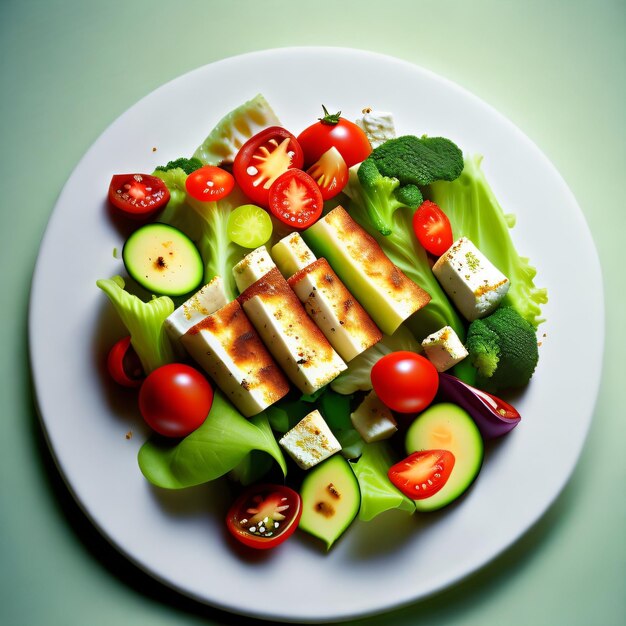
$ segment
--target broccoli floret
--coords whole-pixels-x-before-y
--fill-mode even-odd
[[[531,378],[538,362],[538,349],[535,328],[511,307],[501,307],[488,317],[473,321],[469,326],[466,343],[466,347],[469,353],[469,358],[478,371],[476,385],[489,391],[525,386]]]
[[[423,197],[419,186],[427,185],[437,180],[451,181],[457,178],[463,170],[463,158],[460,149],[448,139],[437,137],[433,138],[409,136],[404,136],[389,140],[374,150],[358,169],[358,178],[363,189],[369,212],[378,231],[384,235],[390,235],[393,229],[393,213],[400,207],[416,208],[422,203]]]
[[[464,163],[461,150],[450,140],[440,137],[419,137],[408,135],[389,140],[374,150],[368,158],[374,161],[378,170],[383,176],[394,177],[398,179],[401,185],[427,185],[437,180],[453,181],[462,173]]]
[[[189,159],[182,157],[169,162],[164,166],[155,167],[156,171],[168,171],[172,169],[180,168],[188,175],[200,168],[203,167],[203,163],[197,158],[193,157]]]

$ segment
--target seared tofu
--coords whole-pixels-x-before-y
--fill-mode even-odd
[[[233,268],[233,273],[237,287],[240,293],[259,280],[268,272],[276,266],[271,256],[265,246],[261,246],[248,254],[237,264]]]
[[[172,339],[177,340],[183,335],[192,327],[208,315],[218,310],[227,304],[227,300],[223,285],[223,279],[219,276],[215,276],[209,283],[204,286],[174,311],[165,321],[165,328]]]
[[[341,450],[341,446],[317,409],[306,416],[280,439],[279,443],[297,464],[300,468],[307,470],[321,462],[335,453]]]
[[[323,334],[308,316],[301,303],[277,268],[274,268],[240,295],[239,300],[244,310],[265,344],[287,376],[304,395],[313,393],[334,379],[346,366]]]
[[[508,291],[510,284],[509,279],[492,264],[468,238],[462,237],[454,243],[435,263],[432,270],[442,287],[466,319],[470,321],[487,316],[496,309]]]
[[[382,333],[360,304],[348,290],[324,258],[322,258],[296,273],[288,282],[304,306],[309,315],[344,361],[348,362],[382,339]]]
[[[438,372],[443,372],[449,369],[461,361],[468,356],[468,352],[456,333],[450,326],[446,326],[426,337],[422,342],[422,346],[426,356],[433,364]]]
[[[357,408],[351,415],[351,420],[354,427],[361,436],[365,442],[370,443],[383,440],[392,436],[397,430],[397,423],[390,409],[381,401],[373,390],[372,390]]]
[[[181,341],[191,356],[207,373],[244,416],[249,417],[257,414],[287,394],[289,390],[289,383],[267,350],[242,309],[239,302],[235,300],[202,320],[183,335]]]
[[[400,324],[416,311],[425,306],[430,300],[430,295],[404,274],[386,255],[376,240],[354,221],[342,206],[338,206],[303,232],[303,238],[318,256],[326,258],[334,270],[382,331],[387,334],[393,334]]]
[[[282,239],[272,247],[271,253],[274,260],[279,269],[285,278],[289,278],[297,272],[305,268],[315,261],[316,257],[301,237],[299,233],[295,232]]]
[[[396,137],[395,127],[392,113],[373,110],[369,107],[362,110],[362,117],[356,119],[355,122],[365,133],[373,149],[380,146],[388,140]]]

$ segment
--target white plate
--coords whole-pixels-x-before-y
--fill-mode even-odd
[[[154,577],[189,596],[233,612],[278,620],[324,621],[377,613],[422,598],[451,584],[481,567],[522,535],[545,511],[571,475],[588,431],[599,383],[604,336],[601,273],[591,237],[577,203],[554,167],[524,134],[490,107],[452,83],[406,62],[362,51],[322,48],[268,50],[228,59],[195,70],[159,88],[127,111],[104,132],[76,167],[57,202],[42,245],[33,282],[30,315],[31,359],[42,422],[60,471],[86,514],[117,549]],[[508,436],[489,449],[481,475],[467,497],[440,513],[410,517],[392,511],[367,524],[356,523],[328,555],[302,533],[276,551],[250,560],[225,541],[222,520],[226,491],[218,484],[172,493],[152,489],[137,469],[136,454],[146,434],[134,409],[133,394],[111,388],[103,375],[102,360],[111,341],[124,333],[94,281],[124,271],[111,252],[125,240],[106,212],[104,199],[112,173],[146,170],[180,155],[190,155],[221,116],[259,91],[265,95],[285,125],[296,133],[318,117],[322,104],[351,118],[365,106],[394,112],[399,132],[449,136],[467,153],[483,153],[486,173],[504,209],[519,217],[513,234],[519,250],[539,269],[537,284],[550,289],[539,368],[527,392],[516,402],[524,421]],[[585,329],[584,367],[580,367],[581,328]]]

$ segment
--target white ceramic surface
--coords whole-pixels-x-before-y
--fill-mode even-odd
[[[298,48],[265,51],[227,59],[195,70],[155,90],[115,121],[91,147],[70,177],[52,214],[41,248],[33,282],[30,312],[30,351],[38,403],[44,429],[61,474],[88,517],[117,549],[154,577],[200,601],[246,615],[290,621],[328,621],[380,612],[414,601],[454,583],[485,564],[520,537],[551,505],[572,472],[588,431],[600,378],[604,328],[601,272],[591,236],[575,199],[551,163],[519,129],[483,102],[457,86],[425,70],[399,60],[362,51],[324,48]],[[356,523],[328,554],[302,533],[272,553],[249,560],[224,536],[222,516],[227,504],[227,489],[220,483],[178,492],[155,491],[140,474],[135,457],[146,433],[135,410],[133,394],[114,389],[103,374],[102,360],[112,340],[124,334],[104,295],[95,286],[96,279],[124,271],[112,251],[121,248],[125,236],[106,212],[105,196],[112,173],[149,170],[170,159],[191,154],[222,115],[259,91],[265,95],[287,128],[296,133],[318,117],[321,103],[353,119],[365,105],[393,112],[399,132],[448,136],[466,152],[484,154],[483,168],[503,208],[519,217],[513,235],[518,248],[539,270],[536,283],[550,290],[538,369],[528,390],[515,402],[524,420],[512,433],[489,448],[481,475],[466,497],[441,513],[410,517],[392,511],[367,524]],[[576,252],[575,272],[564,261],[555,234]],[[580,365],[581,328],[585,328],[584,368]]]

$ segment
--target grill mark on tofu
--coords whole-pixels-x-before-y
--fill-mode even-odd
[[[296,288],[297,284],[306,276],[310,276],[318,287],[316,291],[327,299],[336,315],[340,326],[344,328],[348,334],[354,337],[367,349],[382,339],[382,333],[363,307],[357,302],[325,258],[320,258],[310,265],[293,275],[288,282],[292,288]],[[311,291],[308,298],[304,303],[306,310],[313,319],[320,314],[321,310],[315,291]]]
[[[341,241],[346,243],[346,249],[352,258],[359,263],[363,271],[371,282],[388,293],[398,297],[403,306],[409,307],[414,312],[424,307],[430,300],[430,295],[418,285],[406,276],[386,255],[376,240],[351,218],[342,206],[338,206],[323,218],[328,223],[336,230]]]
[[[238,301],[234,300],[187,331],[191,335],[197,334],[204,330],[217,337],[237,367],[247,374],[240,384],[245,391],[260,390],[268,403],[272,403],[284,396],[289,390],[289,384],[285,377],[264,345],[242,309]]]

